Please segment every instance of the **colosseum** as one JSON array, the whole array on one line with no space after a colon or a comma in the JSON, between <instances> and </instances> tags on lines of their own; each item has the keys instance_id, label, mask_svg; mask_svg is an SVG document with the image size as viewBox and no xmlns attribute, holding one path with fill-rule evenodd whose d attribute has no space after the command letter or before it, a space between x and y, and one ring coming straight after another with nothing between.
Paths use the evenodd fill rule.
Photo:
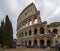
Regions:
<instances>
[{"instance_id":1,"label":"colosseum","mask_svg":"<svg viewBox=\"0 0 60 51\"><path fill-rule=\"evenodd\" d=\"M47 26L47 21L43 22L41 21L40 12L41 11L38 11L34 3L32 3L26 7L21 13L18 17L17 22L17 45L27 47L27 46L32 47L38 47L49 46L53 46L57 43L60 43L60 22L57 22L51 23L48 25Z\"/></svg>"}]
</instances>

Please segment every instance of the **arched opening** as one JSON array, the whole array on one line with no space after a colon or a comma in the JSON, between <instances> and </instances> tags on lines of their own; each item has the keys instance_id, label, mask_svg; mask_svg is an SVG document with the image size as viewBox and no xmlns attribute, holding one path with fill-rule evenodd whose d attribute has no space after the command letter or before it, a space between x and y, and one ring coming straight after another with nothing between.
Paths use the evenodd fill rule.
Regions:
<instances>
[{"instance_id":1,"label":"arched opening","mask_svg":"<svg viewBox=\"0 0 60 51\"><path fill-rule=\"evenodd\" d=\"M37 29L34 29L34 35L37 35Z\"/></svg>"},{"instance_id":2,"label":"arched opening","mask_svg":"<svg viewBox=\"0 0 60 51\"><path fill-rule=\"evenodd\" d=\"M22 38L23 36L23 31L22 33Z\"/></svg>"},{"instance_id":3,"label":"arched opening","mask_svg":"<svg viewBox=\"0 0 60 51\"><path fill-rule=\"evenodd\" d=\"M41 47L44 46L44 40L40 40L40 45Z\"/></svg>"},{"instance_id":4,"label":"arched opening","mask_svg":"<svg viewBox=\"0 0 60 51\"><path fill-rule=\"evenodd\" d=\"M29 46L31 46L31 40L29 40Z\"/></svg>"},{"instance_id":5,"label":"arched opening","mask_svg":"<svg viewBox=\"0 0 60 51\"><path fill-rule=\"evenodd\" d=\"M36 19L34 19L34 24L38 23L38 20Z\"/></svg>"},{"instance_id":6,"label":"arched opening","mask_svg":"<svg viewBox=\"0 0 60 51\"><path fill-rule=\"evenodd\" d=\"M32 21L31 22L30 20L29 25L32 25Z\"/></svg>"},{"instance_id":7,"label":"arched opening","mask_svg":"<svg viewBox=\"0 0 60 51\"><path fill-rule=\"evenodd\" d=\"M51 40L47 40L47 46L51 46L52 42Z\"/></svg>"},{"instance_id":8,"label":"arched opening","mask_svg":"<svg viewBox=\"0 0 60 51\"><path fill-rule=\"evenodd\" d=\"M27 36L27 32L25 30L25 36Z\"/></svg>"},{"instance_id":9,"label":"arched opening","mask_svg":"<svg viewBox=\"0 0 60 51\"><path fill-rule=\"evenodd\" d=\"M48 30L49 33L52 33L50 32L52 31Z\"/></svg>"},{"instance_id":10,"label":"arched opening","mask_svg":"<svg viewBox=\"0 0 60 51\"><path fill-rule=\"evenodd\" d=\"M34 40L34 46L37 46L37 40Z\"/></svg>"},{"instance_id":11,"label":"arched opening","mask_svg":"<svg viewBox=\"0 0 60 51\"><path fill-rule=\"evenodd\" d=\"M44 34L44 28L40 28L40 34Z\"/></svg>"},{"instance_id":12,"label":"arched opening","mask_svg":"<svg viewBox=\"0 0 60 51\"><path fill-rule=\"evenodd\" d=\"M27 46L27 41L25 41L25 46Z\"/></svg>"},{"instance_id":13,"label":"arched opening","mask_svg":"<svg viewBox=\"0 0 60 51\"><path fill-rule=\"evenodd\" d=\"M23 23L22 27L24 28L25 27Z\"/></svg>"},{"instance_id":14,"label":"arched opening","mask_svg":"<svg viewBox=\"0 0 60 51\"><path fill-rule=\"evenodd\" d=\"M54 34L58 34L58 30L56 29L54 29L53 32Z\"/></svg>"},{"instance_id":15,"label":"arched opening","mask_svg":"<svg viewBox=\"0 0 60 51\"><path fill-rule=\"evenodd\" d=\"M29 31L29 35L33 34L32 33L30 29Z\"/></svg>"},{"instance_id":16,"label":"arched opening","mask_svg":"<svg viewBox=\"0 0 60 51\"><path fill-rule=\"evenodd\" d=\"M21 35L21 34L19 34L18 36L20 39Z\"/></svg>"},{"instance_id":17,"label":"arched opening","mask_svg":"<svg viewBox=\"0 0 60 51\"><path fill-rule=\"evenodd\" d=\"M22 42L22 47L23 45L23 40Z\"/></svg>"},{"instance_id":18,"label":"arched opening","mask_svg":"<svg viewBox=\"0 0 60 51\"><path fill-rule=\"evenodd\" d=\"M26 28L28 25L28 23L26 23Z\"/></svg>"}]
</instances>

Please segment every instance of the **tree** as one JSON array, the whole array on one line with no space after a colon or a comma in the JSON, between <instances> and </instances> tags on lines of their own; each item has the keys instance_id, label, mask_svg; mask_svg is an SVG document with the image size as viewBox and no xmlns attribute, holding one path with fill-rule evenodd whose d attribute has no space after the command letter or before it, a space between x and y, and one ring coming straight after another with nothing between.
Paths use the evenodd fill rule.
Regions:
<instances>
[{"instance_id":1,"label":"tree","mask_svg":"<svg viewBox=\"0 0 60 51\"><path fill-rule=\"evenodd\" d=\"M5 20L5 25L4 29L5 37L6 44L4 44L8 47L12 47L13 45L13 30L11 20L10 22L9 18L7 14Z\"/></svg>"},{"instance_id":2,"label":"tree","mask_svg":"<svg viewBox=\"0 0 60 51\"><path fill-rule=\"evenodd\" d=\"M0 45L1 43L1 26L0 28Z\"/></svg>"},{"instance_id":3,"label":"tree","mask_svg":"<svg viewBox=\"0 0 60 51\"><path fill-rule=\"evenodd\" d=\"M0 33L0 43L3 47L3 42L4 30L4 21L5 20L1 21Z\"/></svg>"},{"instance_id":4,"label":"tree","mask_svg":"<svg viewBox=\"0 0 60 51\"><path fill-rule=\"evenodd\" d=\"M1 43L1 26L0 28L0 45Z\"/></svg>"}]
</instances>

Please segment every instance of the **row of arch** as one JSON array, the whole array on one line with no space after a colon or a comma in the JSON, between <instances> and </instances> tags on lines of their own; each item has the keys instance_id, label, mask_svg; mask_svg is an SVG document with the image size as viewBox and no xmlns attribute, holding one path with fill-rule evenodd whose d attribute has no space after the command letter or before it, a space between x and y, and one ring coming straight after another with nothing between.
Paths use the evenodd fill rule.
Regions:
<instances>
[{"instance_id":1,"label":"row of arch","mask_svg":"<svg viewBox=\"0 0 60 51\"><path fill-rule=\"evenodd\" d=\"M52 31L48 30L50 32L48 33L58 34L58 30L57 29L53 29Z\"/></svg>"},{"instance_id":2,"label":"row of arch","mask_svg":"<svg viewBox=\"0 0 60 51\"><path fill-rule=\"evenodd\" d=\"M26 23L26 28L27 26L29 25L27 24L32 25L32 21L30 19L30 21ZM38 23L38 20L36 19L35 18L33 23L35 24Z\"/></svg>"},{"instance_id":3,"label":"row of arch","mask_svg":"<svg viewBox=\"0 0 60 51\"><path fill-rule=\"evenodd\" d=\"M21 37L25 36L30 35L31 37L32 33L32 30L29 30L27 34L27 31L25 31L25 35L24 34L23 32L19 34L19 37ZM40 28L40 34L44 34L44 28ZM37 35L38 31L36 27L33 32L34 32L34 35Z\"/></svg>"},{"instance_id":4,"label":"row of arch","mask_svg":"<svg viewBox=\"0 0 60 51\"><path fill-rule=\"evenodd\" d=\"M30 47L32 45L32 41L30 39L29 42L25 41L24 43L22 40L22 46L25 42L25 46L28 46L29 45ZM47 46L51 46L52 44L52 40L47 40L46 44L47 42ZM44 40L40 40L39 42L40 46L46 46L44 44ZM37 42L38 44L37 40L34 40L33 42L33 46L38 46L38 45ZM28 43L28 45L26 44Z\"/></svg>"},{"instance_id":5,"label":"row of arch","mask_svg":"<svg viewBox=\"0 0 60 51\"><path fill-rule=\"evenodd\" d=\"M31 19L28 23L28 20L26 23L22 24L22 23L17 26L17 29L20 29L22 26L23 28L29 26L33 24L37 24L38 23L38 19L36 17L33 22Z\"/></svg>"},{"instance_id":6,"label":"row of arch","mask_svg":"<svg viewBox=\"0 0 60 51\"><path fill-rule=\"evenodd\" d=\"M32 34L32 30L30 30L29 29L28 34L26 30L24 34L23 32L19 34L19 37L23 37L28 35L31 36ZM49 30L48 29L49 33L53 34L51 33L55 34L58 34L58 30L57 29L53 29L53 32L52 32ZM44 28L40 28L40 32L39 30L40 34L44 34L45 33ZM36 27L33 32L35 33L32 35L37 35L38 31Z\"/></svg>"}]
</instances>

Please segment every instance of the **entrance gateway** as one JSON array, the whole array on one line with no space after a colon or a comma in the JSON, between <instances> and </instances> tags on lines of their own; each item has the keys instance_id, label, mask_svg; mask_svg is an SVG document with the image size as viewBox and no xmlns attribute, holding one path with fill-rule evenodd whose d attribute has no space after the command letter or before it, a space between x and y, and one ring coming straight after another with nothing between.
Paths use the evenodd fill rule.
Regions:
<instances>
[{"instance_id":1,"label":"entrance gateway","mask_svg":"<svg viewBox=\"0 0 60 51\"><path fill-rule=\"evenodd\" d=\"M40 46L44 46L44 40L40 40Z\"/></svg>"},{"instance_id":2,"label":"entrance gateway","mask_svg":"<svg viewBox=\"0 0 60 51\"><path fill-rule=\"evenodd\" d=\"M51 46L52 42L52 40L47 40L47 46Z\"/></svg>"}]
</instances>

